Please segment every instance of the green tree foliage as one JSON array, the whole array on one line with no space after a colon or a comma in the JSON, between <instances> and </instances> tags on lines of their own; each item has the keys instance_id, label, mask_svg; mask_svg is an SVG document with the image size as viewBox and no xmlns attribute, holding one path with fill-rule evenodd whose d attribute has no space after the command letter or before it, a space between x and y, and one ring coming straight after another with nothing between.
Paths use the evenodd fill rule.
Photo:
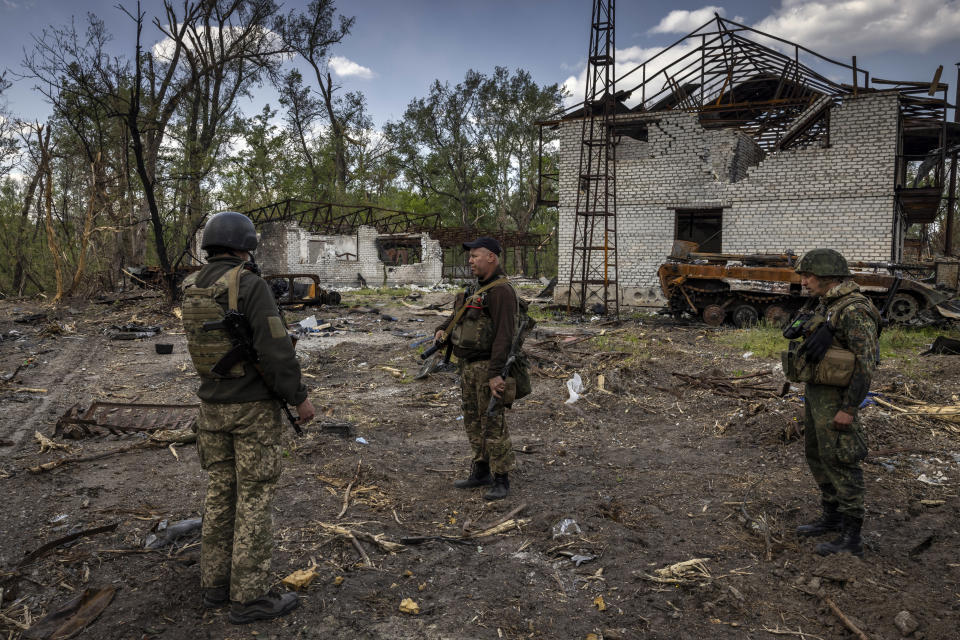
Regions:
<instances>
[{"instance_id":1,"label":"green tree foliage","mask_svg":"<svg viewBox=\"0 0 960 640\"><path fill-rule=\"evenodd\" d=\"M498 66L490 77L470 69L462 82L452 87L447 83L434 82L427 96L410 101L402 119L385 125L384 132L392 148L394 166L409 186L443 211L451 223L470 227L530 230L554 226L553 216L537 206L537 191L539 128L535 123L547 119L560 109L564 91L557 85L539 86L524 69L513 72ZM549 138L545 140L549 154L551 146Z\"/></svg>"}]
</instances>

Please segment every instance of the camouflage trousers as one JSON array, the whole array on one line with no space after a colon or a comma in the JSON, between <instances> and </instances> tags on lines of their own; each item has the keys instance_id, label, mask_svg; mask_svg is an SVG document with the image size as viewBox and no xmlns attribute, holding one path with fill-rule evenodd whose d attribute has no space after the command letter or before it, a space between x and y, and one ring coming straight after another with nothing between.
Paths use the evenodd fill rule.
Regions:
<instances>
[{"instance_id":1,"label":"camouflage trousers","mask_svg":"<svg viewBox=\"0 0 960 640\"><path fill-rule=\"evenodd\" d=\"M483 360L468 363L462 362L460 369L463 419L474 462L487 461L492 472L503 474L509 472L514 466L515 458L505 419L503 405L499 404L495 417L488 417L486 413L491 395L489 385L489 360Z\"/></svg>"},{"instance_id":2,"label":"camouflage trousers","mask_svg":"<svg viewBox=\"0 0 960 640\"><path fill-rule=\"evenodd\" d=\"M209 474L202 528L201 567L201 583L204 588L229 586L231 601L245 602L258 598L269 590L272 582L270 567L273 547L271 505L281 470L281 448L282 422L278 405L271 401L225 404L201 403L197 445L201 465Z\"/></svg>"},{"instance_id":3,"label":"camouflage trousers","mask_svg":"<svg viewBox=\"0 0 960 640\"><path fill-rule=\"evenodd\" d=\"M859 419L855 419L849 431L837 431L833 426L833 418L842 405L845 388L822 385L807 384L805 391L805 405L804 430L806 459L813 476L821 490L823 502L837 506L840 512L852 517L863 519L865 485L860 464L867 454L867 446Z\"/></svg>"}]
</instances>

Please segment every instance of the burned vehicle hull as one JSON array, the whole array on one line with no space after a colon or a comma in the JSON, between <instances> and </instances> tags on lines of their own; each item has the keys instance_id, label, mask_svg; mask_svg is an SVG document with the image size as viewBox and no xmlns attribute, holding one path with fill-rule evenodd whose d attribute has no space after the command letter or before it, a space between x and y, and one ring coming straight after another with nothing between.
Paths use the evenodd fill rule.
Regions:
<instances>
[{"instance_id":1,"label":"burned vehicle hull","mask_svg":"<svg viewBox=\"0 0 960 640\"><path fill-rule=\"evenodd\" d=\"M293 306L298 305L309 306L336 305L340 303L341 297L340 293L322 288L320 278L314 274L294 273L264 275L264 278L270 286L279 306Z\"/></svg>"},{"instance_id":2,"label":"burned vehicle hull","mask_svg":"<svg viewBox=\"0 0 960 640\"><path fill-rule=\"evenodd\" d=\"M752 255L697 253L691 243L677 241L670 257L658 270L658 277L670 311L676 316L687 314L697 316L710 326L718 326L728 321L738 327L752 326L762 318L771 324L781 325L801 307L810 295L801 288L799 275L794 271L796 255L788 254L770 254ZM890 323L908 324L924 311L933 309L947 298L945 294L921 282L889 273L853 271L852 278L885 314ZM851 269L864 266L853 263Z\"/></svg>"}]
</instances>

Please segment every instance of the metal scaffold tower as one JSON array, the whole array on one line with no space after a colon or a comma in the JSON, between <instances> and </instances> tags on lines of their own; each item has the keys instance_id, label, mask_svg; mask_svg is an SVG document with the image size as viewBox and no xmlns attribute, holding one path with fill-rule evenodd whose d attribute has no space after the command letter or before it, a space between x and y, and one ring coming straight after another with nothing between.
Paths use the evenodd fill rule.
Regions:
<instances>
[{"instance_id":1,"label":"metal scaffold tower","mask_svg":"<svg viewBox=\"0 0 960 640\"><path fill-rule=\"evenodd\" d=\"M614 0L595 0L593 4L583 116L569 288L568 311L576 303L582 314L590 304L603 303L606 313L619 316L619 297L617 261L617 243L615 149L612 132L616 108L614 63L615 57Z\"/></svg>"}]
</instances>

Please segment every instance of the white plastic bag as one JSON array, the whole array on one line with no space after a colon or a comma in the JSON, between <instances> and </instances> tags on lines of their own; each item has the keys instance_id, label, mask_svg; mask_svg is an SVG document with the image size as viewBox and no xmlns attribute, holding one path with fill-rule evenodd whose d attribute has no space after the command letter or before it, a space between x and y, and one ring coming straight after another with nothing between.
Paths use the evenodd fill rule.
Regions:
<instances>
[{"instance_id":1,"label":"white plastic bag","mask_svg":"<svg viewBox=\"0 0 960 640\"><path fill-rule=\"evenodd\" d=\"M569 392L570 396L565 402L567 404L573 404L579 399L584 390L582 380L578 373L575 373L571 379L566 382L566 385Z\"/></svg>"}]
</instances>

